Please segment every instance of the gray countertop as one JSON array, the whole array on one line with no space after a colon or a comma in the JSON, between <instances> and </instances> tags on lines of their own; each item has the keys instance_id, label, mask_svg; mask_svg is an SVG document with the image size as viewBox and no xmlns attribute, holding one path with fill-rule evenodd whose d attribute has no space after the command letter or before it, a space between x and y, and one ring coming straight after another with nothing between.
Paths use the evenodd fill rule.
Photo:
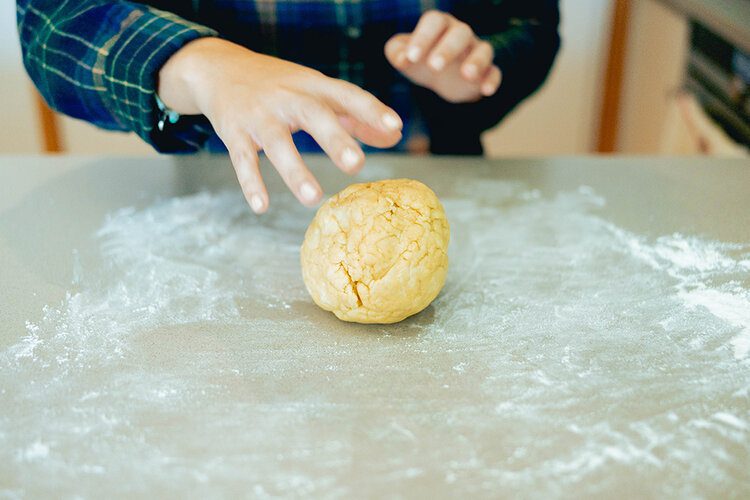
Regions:
<instances>
[{"instance_id":1,"label":"gray countertop","mask_svg":"<svg viewBox=\"0 0 750 500\"><path fill-rule=\"evenodd\" d=\"M226 158L0 157L0 394L0 496L158 496L349 497L564 496L746 496L750 494L750 190L750 164L746 160L607 158L496 160L373 155L360 179L412 176L430 185L444 202L452 230L449 277L442 295L420 315L391 326L345 324L313 305L303 287L297 252L312 212L297 205L266 164L273 210L258 218L245 207ZM329 194L353 181L334 170L323 156L307 158Z\"/></svg>"}]
</instances>

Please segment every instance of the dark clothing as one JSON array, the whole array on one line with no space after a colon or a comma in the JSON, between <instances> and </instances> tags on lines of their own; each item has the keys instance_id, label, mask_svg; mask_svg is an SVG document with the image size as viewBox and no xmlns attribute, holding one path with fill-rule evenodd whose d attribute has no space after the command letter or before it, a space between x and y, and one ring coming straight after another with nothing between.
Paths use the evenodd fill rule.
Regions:
<instances>
[{"instance_id":1,"label":"dark clothing","mask_svg":"<svg viewBox=\"0 0 750 500\"><path fill-rule=\"evenodd\" d=\"M367 89L396 110L404 118L404 140L394 149L400 149L413 131L427 130L433 153L481 154L479 133L495 125L522 100L543 84L559 48L557 0L358 0L327 1L270 0L164 0L145 3L114 0L18 0L17 17L25 66L40 92L54 109L104 128L135 132L161 152L192 152L217 139L205 117L188 118L161 130L156 125L159 114L155 99L158 71L171 55L194 38L217 35L257 51L315 68L330 76L345 79ZM389 65L383 53L384 43L395 33L412 31L423 11L432 8L447 12L471 25L477 35L493 44L496 62L504 77L497 94L470 104L449 104L428 90L414 86ZM310 139L294 137L300 144Z\"/></svg>"}]
</instances>

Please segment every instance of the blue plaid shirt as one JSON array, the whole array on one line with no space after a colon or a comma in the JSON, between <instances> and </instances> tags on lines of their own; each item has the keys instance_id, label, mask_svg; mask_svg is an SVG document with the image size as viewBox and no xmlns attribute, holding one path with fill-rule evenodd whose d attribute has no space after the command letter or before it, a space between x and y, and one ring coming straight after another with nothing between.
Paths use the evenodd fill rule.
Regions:
<instances>
[{"instance_id":1,"label":"blue plaid shirt","mask_svg":"<svg viewBox=\"0 0 750 500\"><path fill-rule=\"evenodd\" d=\"M161 152L190 152L220 144L205 117L185 117L161 130L156 126L160 114L155 97L158 71L171 55L194 38L220 36L256 51L303 64L333 77L344 79L367 89L396 110L405 122L404 140L394 148L399 150L414 131L425 131L430 137L431 150L436 153L480 153L479 134L493 125L542 84L549 71L560 43L557 30L559 19L557 0L193 0L164 0L145 3L116 0L18 0L17 17L24 63L34 83L53 109L107 129L133 131ZM450 13L472 26L476 34L493 44L496 63L503 72L503 83L496 95L468 104L449 104L430 91L412 85L388 64L383 53L384 43L395 33L412 31L423 11L434 8ZM302 150L311 149L310 139L298 134L296 141Z\"/></svg>"}]
</instances>

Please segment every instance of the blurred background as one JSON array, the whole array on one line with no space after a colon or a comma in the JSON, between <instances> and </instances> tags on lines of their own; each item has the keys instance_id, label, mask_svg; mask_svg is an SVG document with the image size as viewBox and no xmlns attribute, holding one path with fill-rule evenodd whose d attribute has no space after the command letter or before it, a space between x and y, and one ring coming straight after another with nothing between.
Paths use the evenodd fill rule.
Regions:
<instances>
[{"instance_id":1,"label":"blurred background","mask_svg":"<svg viewBox=\"0 0 750 500\"><path fill-rule=\"evenodd\" d=\"M562 47L547 84L498 126L483 137L489 156L533 156L601 153L748 156L750 132L750 0L560 0ZM133 135L99 130L89 124L52 113L40 100L23 68L15 23L15 2L0 2L0 92L4 97L1 111L7 125L0 137L0 153L119 153L137 155L157 154Z\"/></svg>"}]
</instances>

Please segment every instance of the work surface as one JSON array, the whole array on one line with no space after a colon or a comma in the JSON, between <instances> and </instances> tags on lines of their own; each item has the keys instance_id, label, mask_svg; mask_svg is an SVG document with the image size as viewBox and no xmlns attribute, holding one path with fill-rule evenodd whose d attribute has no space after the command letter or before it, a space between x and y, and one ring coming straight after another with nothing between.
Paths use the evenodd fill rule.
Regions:
<instances>
[{"instance_id":1,"label":"work surface","mask_svg":"<svg viewBox=\"0 0 750 500\"><path fill-rule=\"evenodd\" d=\"M392 326L345 324L313 305L304 288L299 270L299 246L313 212L298 206L269 168L272 212L258 218L245 206L226 158L160 159L2 158L0 169L0 496L212 496L418 497L557 496L679 496L748 497L750 488L750 165L747 161L612 159L497 161L371 156L361 179L412 177L429 184L443 200L452 229L450 274L441 296L421 314ZM329 194L352 182L321 157L308 158Z\"/></svg>"}]
</instances>

